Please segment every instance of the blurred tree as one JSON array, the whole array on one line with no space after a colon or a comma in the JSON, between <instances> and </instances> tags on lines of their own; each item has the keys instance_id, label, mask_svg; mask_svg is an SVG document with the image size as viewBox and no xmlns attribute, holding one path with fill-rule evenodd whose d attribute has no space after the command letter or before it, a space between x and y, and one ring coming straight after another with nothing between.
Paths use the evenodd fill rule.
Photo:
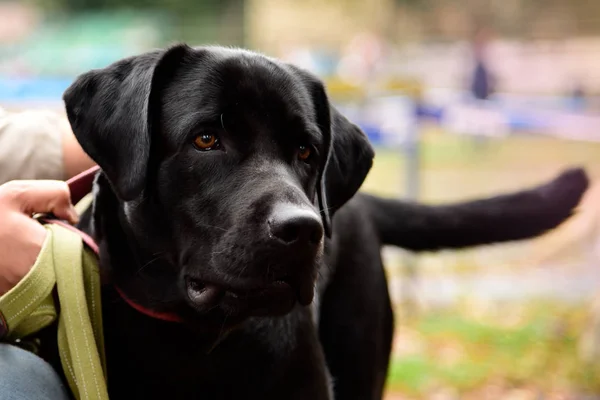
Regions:
<instances>
[{"instance_id":1,"label":"blurred tree","mask_svg":"<svg viewBox=\"0 0 600 400\"><path fill-rule=\"evenodd\" d=\"M125 1L119 0L29 0L27 1L49 11L57 12L76 13L113 10L118 11L158 11L168 14L175 19L173 40L180 40L196 44L204 42L218 42L225 45L244 45L244 0L129 0Z\"/></svg>"},{"instance_id":2,"label":"blurred tree","mask_svg":"<svg viewBox=\"0 0 600 400\"><path fill-rule=\"evenodd\" d=\"M436 25L441 23L436 18L436 12L446 7L458 11L478 25L483 16L487 21L487 25L503 36L522 38L537 38L552 39L563 38L569 36L587 36L600 34L600 1L580 0L505 0L501 2L493 2L486 0L390 0L397 9L410 10L414 17L418 19L425 28L426 36L430 38L443 37L454 39L461 36L468 37L473 27L463 26L456 26L455 32L440 31Z\"/></svg>"},{"instance_id":3,"label":"blurred tree","mask_svg":"<svg viewBox=\"0 0 600 400\"><path fill-rule=\"evenodd\" d=\"M428 2L428 0L393 0L393 2L398 8L398 6L402 6L417 7L422 8L426 6Z\"/></svg>"}]
</instances>

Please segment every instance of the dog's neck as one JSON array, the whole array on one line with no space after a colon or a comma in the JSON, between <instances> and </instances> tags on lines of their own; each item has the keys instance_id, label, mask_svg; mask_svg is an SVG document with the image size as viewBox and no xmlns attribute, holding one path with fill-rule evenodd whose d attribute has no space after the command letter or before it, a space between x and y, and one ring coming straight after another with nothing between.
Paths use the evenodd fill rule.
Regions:
<instances>
[{"instance_id":1,"label":"dog's neck","mask_svg":"<svg viewBox=\"0 0 600 400\"><path fill-rule=\"evenodd\" d=\"M116 284L132 298L137 299L145 303L164 302L164 298L152 299L136 287L135 283L136 279L143 279L144 283L151 285L159 283L159 279L163 280L162 288L166 287L164 281L176 279L176 273L160 255L154 254L143 248L135 238L133 233L126 223L123 208L103 175L99 174L94 185L94 200L90 217L84 229L89 231L97 242L100 250L100 267L105 281ZM153 290L143 292L150 293L160 293Z\"/></svg>"}]
</instances>

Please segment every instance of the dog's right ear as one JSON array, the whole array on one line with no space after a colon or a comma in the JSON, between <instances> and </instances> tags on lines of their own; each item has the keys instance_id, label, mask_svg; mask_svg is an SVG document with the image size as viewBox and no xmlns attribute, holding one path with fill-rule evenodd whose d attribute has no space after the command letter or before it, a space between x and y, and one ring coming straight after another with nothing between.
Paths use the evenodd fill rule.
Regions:
<instances>
[{"instance_id":1,"label":"dog's right ear","mask_svg":"<svg viewBox=\"0 0 600 400\"><path fill-rule=\"evenodd\" d=\"M155 51L121 60L105 68L91 71L81 75L66 91L63 96L69 121L76 137L83 149L104 171L118 197L125 201L134 199L144 189L150 151L152 124L151 116L159 105L157 98L157 88L163 85L191 48L185 45L178 45L165 50Z\"/></svg>"}]
</instances>

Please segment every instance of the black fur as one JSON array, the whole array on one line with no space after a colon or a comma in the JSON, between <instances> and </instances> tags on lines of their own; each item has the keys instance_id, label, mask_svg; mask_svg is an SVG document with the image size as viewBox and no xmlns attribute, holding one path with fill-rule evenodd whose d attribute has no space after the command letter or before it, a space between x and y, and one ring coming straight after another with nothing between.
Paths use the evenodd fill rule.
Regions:
<instances>
[{"instance_id":1,"label":"black fur","mask_svg":"<svg viewBox=\"0 0 600 400\"><path fill-rule=\"evenodd\" d=\"M573 213L588 185L588 180L582 169L571 169L563 172L552 181L534 188L513 194L505 194L483 199L447 205L435 206L404 202L365 195L365 205L369 210L377 228L382 243L399 246L411 250L418 251L437 250L443 248L460 248L477 245L530 238L540 235L560 224Z\"/></svg>"},{"instance_id":2,"label":"black fur","mask_svg":"<svg viewBox=\"0 0 600 400\"><path fill-rule=\"evenodd\" d=\"M179 45L168 50L146 53L82 75L63 95L73 131L85 150L104 170L96 179L94 207L82 220L81 227L92 234L101 246L100 265L104 275L103 304L110 399L381 399L389 359L393 330L393 316L380 254L381 244L388 243L418 250L512 240L536 235L566 220L588 184L581 170L531 192L449 207L429 207L355 194L369 171L374 153L365 135L330 105L320 80L302 70L250 52L212 47L195 49ZM169 323L150 318L130 308L114 291L115 285L144 306L179 314L186 323ZM202 152L192 146L195 136L206 133L220 136L221 148ZM313 157L304 162L297 158L299 145L312 146ZM275 231L274 223L293 221L292 230ZM543 205L549 219L531 217ZM60 370L55 350L45 356ZM217 297L195 297L212 289ZM516 227L505 230L507 220Z\"/></svg>"}]
</instances>

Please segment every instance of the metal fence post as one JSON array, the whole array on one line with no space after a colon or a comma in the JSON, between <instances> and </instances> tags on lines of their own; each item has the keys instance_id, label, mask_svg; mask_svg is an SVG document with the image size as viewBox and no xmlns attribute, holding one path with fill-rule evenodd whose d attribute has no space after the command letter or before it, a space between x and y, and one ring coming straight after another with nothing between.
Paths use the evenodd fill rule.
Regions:
<instances>
[{"instance_id":1,"label":"metal fence post","mask_svg":"<svg viewBox=\"0 0 600 400\"><path fill-rule=\"evenodd\" d=\"M403 148L405 163L405 171L406 199L410 201L418 201L420 189L420 131L418 103L411 97L413 120L407 133ZM417 264L417 260L415 254L407 254L405 257L405 275L403 278L403 292L405 313L408 317L416 315L417 310L417 292L416 283L418 277Z\"/></svg>"}]
</instances>

